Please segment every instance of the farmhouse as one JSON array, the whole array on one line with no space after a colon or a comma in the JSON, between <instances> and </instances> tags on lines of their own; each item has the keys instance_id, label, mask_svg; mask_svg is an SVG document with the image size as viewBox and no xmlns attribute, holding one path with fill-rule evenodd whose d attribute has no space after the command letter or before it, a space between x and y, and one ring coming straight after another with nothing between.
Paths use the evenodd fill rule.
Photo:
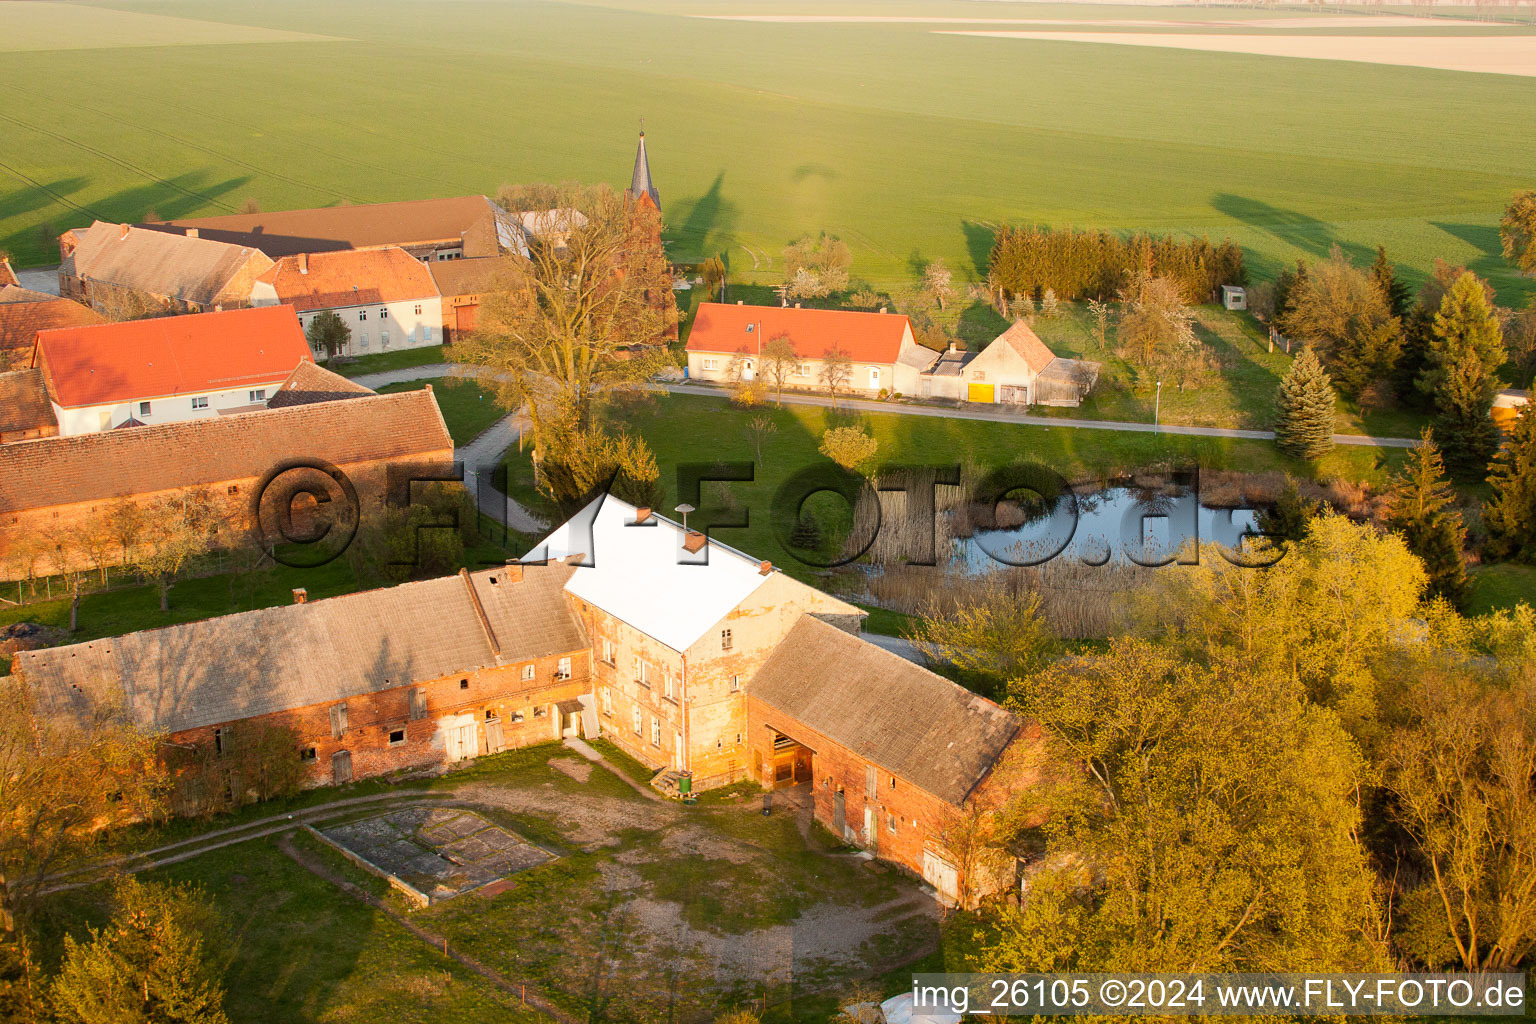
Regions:
<instances>
[{"instance_id":1,"label":"farmhouse","mask_svg":"<svg viewBox=\"0 0 1536 1024\"><path fill-rule=\"evenodd\" d=\"M112 318L123 319L167 311L192 312L246 306L253 281L273 264L271 260L256 248L197 237L195 233L179 236L127 225L96 221L90 228L67 231L60 237L61 264L59 274L61 296L80 300Z\"/></svg>"},{"instance_id":2,"label":"farmhouse","mask_svg":"<svg viewBox=\"0 0 1536 1024\"><path fill-rule=\"evenodd\" d=\"M428 267L397 246L284 256L255 281L249 297L253 306L261 307L282 304L298 311L301 326L307 328L321 311L335 312L350 331L350 339L343 356L441 344L443 317L439 292Z\"/></svg>"},{"instance_id":3,"label":"farmhouse","mask_svg":"<svg viewBox=\"0 0 1536 1024\"><path fill-rule=\"evenodd\" d=\"M0 369L25 367L30 364L37 334L44 330L105 323L105 319L89 307L71 300L14 286L0 287Z\"/></svg>"},{"instance_id":4,"label":"farmhouse","mask_svg":"<svg viewBox=\"0 0 1536 1024\"><path fill-rule=\"evenodd\" d=\"M142 226L160 232L201 237L257 249L274 259L297 255L397 245L422 262L496 256L508 252L527 254L526 238L511 216L485 195L175 220Z\"/></svg>"},{"instance_id":5,"label":"farmhouse","mask_svg":"<svg viewBox=\"0 0 1536 1024\"><path fill-rule=\"evenodd\" d=\"M437 470L452 463L453 445L431 390L427 389L393 394L363 396L71 436L50 437L0 445L0 557L15 558L41 538L58 537L75 557L74 565L95 565L91 546L103 525L102 518L125 499L146 507L158 500L200 492L216 500L216 512L230 529L219 533L226 543L243 543L256 524L254 503L262 480L275 470L307 460L322 460L343 472L357 491L361 515L374 515L381 508L392 471Z\"/></svg>"},{"instance_id":6,"label":"farmhouse","mask_svg":"<svg viewBox=\"0 0 1536 1024\"><path fill-rule=\"evenodd\" d=\"M1028 325L1020 319L978 353L960 353L951 348L919 379L918 396L940 398L970 402L1027 405L1077 406L1097 379L1100 364L1055 356Z\"/></svg>"},{"instance_id":7,"label":"farmhouse","mask_svg":"<svg viewBox=\"0 0 1536 1024\"><path fill-rule=\"evenodd\" d=\"M839 390L875 395L880 392L916 394L920 374L938 359L937 353L916 344L908 318L897 314L712 303L700 304L687 344L689 378L712 381L768 380L773 369L763 358L764 347L777 338L789 339L799 359L787 367L786 388L827 390L821 374L828 354L836 350L851 359L850 378L840 384Z\"/></svg>"},{"instance_id":8,"label":"farmhouse","mask_svg":"<svg viewBox=\"0 0 1536 1024\"><path fill-rule=\"evenodd\" d=\"M12 670L35 690L44 713L78 719L106 700L123 706L138 725L177 742L216 749L244 722L289 727L314 784L343 782L404 767L442 764L507 747L565 736L603 736L657 771L653 786L672 791L752 780L770 788L801 784L814 793L815 816L845 839L925 877L950 899L1013 883L1015 863L977 864L952 847L961 821L987 811L1035 776L1008 766L1036 748L1040 733L993 703L861 639L862 611L789 578L771 565L611 496L599 498L543 541L519 564L343 597L298 604L17 656ZM330 403L320 408L356 408L374 399Z\"/></svg>"},{"instance_id":9,"label":"farmhouse","mask_svg":"<svg viewBox=\"0 0 1536 1024\"><path fill-rule=\"evenodd\" d=\"M224 747L239 726L290 728L312 784L339 784L404 768L445 763L561 736L562 706L590 688L588 639L559 592L570 569L513 565L310 602L297 590L293 604L40 651L18 658L12 669L34 687L41 714L77 720L99 704L120 704L137 726L174 744Z\"/></svg>"},{"instance_id":10,"label":"farmhouse","mask_svg":"<svg viewBox=\"0 0 1536 1024\"><path fill-rule=\"evenodd\" d=\"M310 360L309 349L290 306L149 319L43 331L38 334L32 365L43 373L61 434L76 435L130 426L209 418L261 407L300 363Z\"/></svg>"}]
</instances>

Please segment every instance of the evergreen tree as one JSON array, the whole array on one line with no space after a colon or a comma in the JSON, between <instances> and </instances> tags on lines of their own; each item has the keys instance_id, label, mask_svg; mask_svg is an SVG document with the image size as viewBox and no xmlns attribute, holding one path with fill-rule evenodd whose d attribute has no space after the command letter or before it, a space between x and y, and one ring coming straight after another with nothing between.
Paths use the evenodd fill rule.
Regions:
<instances>
[{"instance_id":1,"label":"evergreen tree","mask_svg":"<svg viewBox=\"0 0 1536 1024\"><path fill-rule=\"evenodd\" d=\"M1433 337L1434 312L1417 305L1403 320L1403 342L1394 370L1393 385L1399 401L1425 412L1433 409L1433 400L1419 386L1419 379L1427 363L1429 346Z\"/></svg>"},{"instance_id":2,"label":"evergreen tree","mask_svg":"<svg viewBox=\"0 0 1536 1024\"><path fill-rule=\"evenodd\" d=\"M1436 392L1436 403L1439 410L1434 422L1436 433L1444 439L1442 449L1447 467L1458 479L1475 480L1487 470L1489 461L1498 446L1499 432L1490 415L1494 390L1489 375L1475 352L1468 350L1448 367L1443 381Z\"/></svg>"},{"instance_id":3,"label":"evergreen tree","mask_svg":"<svg viewBox=\"0 0 1536 1024\"><path fill-rule=\"evenodd\" d=\"M1335 396L1331 381L1312 348L1304 347L1279 387L1278 402L1279 412L1275 430L1277 445L1282 452L1299 458L1316 459L1332 449Z\"/></svg>"},{"instance_id":4,"label":"evergreen tree","mask_svg":"<svg viewBox=\"0 0 1536 1024\"><path fill-rule=\"evenodd\" d=\"M1446 476L1444 464L1431 428L1425 427L1420 445L1411 450L1402 474L1396 478L1389 494L1388 527L1401 535L1410 550L1423 561L1429 579L1428 594L1442 597L1459 607L1468 595L1464 550L1466 530L1460 514L1455 507L1455 495Z\"/></svg>"},{"instance_id":5,"label":"evergreen tree","mask_svg":"<svg viewBox=\"0 0 1536 1024\"><path fill-rule=\"evenodd\" d=\"M1528 562L1536 562L1536 413L1528 405L1520 414L1508 431L1506 443L1493 460L1488 479L1494 494L1484 507L1483 518L1490 535L1489 551L1497 557L1512 557Z\"/></svg>"},{"instance_id":6,"label":"evergreen tree","mask_svg":"<svg viewBox=\"0 0 1536 1024\"><path fill-rule=\"evenodd\" d=\"M1302 496L1296 479L1287 474L1284 487L1272 507L1260 510L1256 517L1257 526L1267 536L1274 539L1299 542L1306 536L1312 521L1321 512L1321 501Z\"/></svg>"},{"instance_id":7,"label":"evergreen tree","mask_svg":"<svg viewBox=\"0 0 1536 1024\"><path fill-rule=\"evenodd\" d=\"M1419 377L1419 386L1425 393L1434 394L1443 386L1449 367L1469 352L1476 357L1490 386L1490 393L1498 387L1495 375L1506 359L1502 335L1493 307L1481 280L1471 273L1462 273L1445 294L1433 318L1432 336L1429 340L1425 366Z\"/></svg>"},{"instance_id":8,"label":"evergreen tree","mask_svg":"<svg viewBox=\"0 0 1536 1024\"><path fill-rule=\"evenodd\" d=\"M1391 308L1393 315L1403 317L1408 313L1411 294L1409 287L1397 277L1394 266L1388 259L1384 246L1378 246L1376 259L1371 268L1371 275Z\"/></svg>"}]
</instances>

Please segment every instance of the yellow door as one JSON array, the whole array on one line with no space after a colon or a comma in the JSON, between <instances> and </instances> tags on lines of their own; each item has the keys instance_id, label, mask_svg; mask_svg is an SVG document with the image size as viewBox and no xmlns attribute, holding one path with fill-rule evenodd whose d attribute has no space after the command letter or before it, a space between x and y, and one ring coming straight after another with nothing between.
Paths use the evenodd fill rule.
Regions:
<instances>
[{"instance_id":1,"label":"yellow door","mask_svg":"<svg viewBox=\"0 0 1536 1024\"><path fill-rule=\"evenodd\" d=\"M968 401L990 403L994 402L994 385L990 384L970 383L968 387Z\"/></svg>"}]
</instances>

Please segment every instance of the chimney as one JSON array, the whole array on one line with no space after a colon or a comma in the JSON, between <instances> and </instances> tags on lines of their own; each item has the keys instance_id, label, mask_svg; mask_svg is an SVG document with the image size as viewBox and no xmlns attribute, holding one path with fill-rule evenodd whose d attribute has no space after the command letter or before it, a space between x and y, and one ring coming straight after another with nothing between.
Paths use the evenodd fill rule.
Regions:
<instances>
[{"instance_id":1,"label":"chimney","mask_svg":"<svg viewBox=\"0 0 1536 1024\"><path fill-rule=\"evenodd\" d=\"M878 313L885 314L888 312L888 307L884 306L881 306Z\"/></svg>"},{"instance_id":2,"label":"chimney","mask_svg":"<svg viewBox=\"0 0 1536 1024\"><path fill-rule=\"evenodd\" d=\"M955 342L951 341L948 347L948 351L952 353L957 351L957 347Z\"/></svg>"},{"instance_id":3,"label":"chimney","mask_svg":"<svg viewBox=\"0 0 1536 1024\"><path fill-rule=\"evenodd\" d=\"M646 522L651 518L652 508L643 506L636 508L634 524L642 524Z\"/></svg>"},{"instance_id":4,"label":"chimney","mask_svg":"<svg viewBox=\"0 0 1536 1024\"><path fill-rule=\"evenodd\" d=\"M795 308L798 309L802 308L802 304L800 302L796 302L795 304Z\"/></svg>"},{"instance_id":5,"label":"chimney","mask_svg":"<svg viewBox=\"0 0 1536 1024\"><path fill-rule=\"evenodd\" d=\"M738 299L736 305L740 306L744 305L744 300L742 300Z\"/></svg>"},{"instance_id":6,"label":"chimney","mask_svg":"<svg viewBox=\"0 0 1536 1024\"><path fill-rule=\"evenodd\" d=\"M770 560L762 560L759 565L759 575L765 576L770 575L773 571L773 566Z\"/></svg>"},{"instance_id":7,"label":"chimney","mask_svg":"<svg viewBox=\"0 0 1536 1024\"><path fill-rule=\"evenodd\" d=\"M120 240L124 239L128 236L130 228L128 224L120 224Z\"/></svg>"},{"instance_id":8,"label":"chimney","mask_svg":"<svg viewBox=\"0 0 1536 1024\"><path fill-rule=\"evenodd\" d=\"M685 550L691 553L697 553L705 546L707 539L705 535L698 531L690 530L685 534L684 545Z\"/></svg>"},{"instance_id":9,"label":"chimney","mask_svg":"<svg viewBox=\"0 0 1536 1024\"><path fill-rule=\"evenodd\" d=\"M503 577L510 583L518 583L522 581L523 577L523 565L520 560L513 559L507 560Z\"/></svg>"},{"instance_id":10,"label":"chimney","mask_svg":"<svg viewBox=\"0 0 1536 1024\"><path fill-rule=\"evenodd\" d=\"M195 239L200 237L198 228L192 227L194 228L187 228L185 232L186 237Z\"/></svg>"},{"instance_id":11,"label":"chimney","mask_svg":"<svg viewBox=\"0 0 1536 1024\"><path fill-rule=\"evenodd\" d=\"M300 274L307 275L308 271L308 253L300 253L297 257L297 263Z\"/></svg>"},{"instance_id":12,"label":"chimney","mask_svg":"<svg viewBox=\"0 0 1536 1024\"><path fill-rule=\"evenodd\" d=\"M292 592L294 604L303 604L307 602L307 588L294 588Z\"/></svg>"}]
</instances>

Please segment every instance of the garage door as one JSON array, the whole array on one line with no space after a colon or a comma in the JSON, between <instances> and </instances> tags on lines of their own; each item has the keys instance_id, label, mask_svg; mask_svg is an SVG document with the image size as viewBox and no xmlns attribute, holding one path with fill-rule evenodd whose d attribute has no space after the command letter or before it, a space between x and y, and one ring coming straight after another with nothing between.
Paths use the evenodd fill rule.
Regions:
<instances>
[{"instance_id":1,"label":"garage door","mask_svg":"<svg viewBox=\"0 0 1536 1024\"><path fill-rule=\"evenodd\" d=\"M1027 404L1027 388L1023 386L1000 385L1000 401L1007 404Z\"/></svg>"},{"instance_id":2,"label":"garage door","mask_svg":"<svg viewBox=\"0 0 1536 1024\"><path fill-rule=\"evenodd\" d=\"M478 305L462 305L455 308L456 330L462 332L473 330L476 325L478 309Z\"/></svg>"},{"instance_id":3,"label":"garage door","mask_svg":"<svg viewBox=\"0 0 1536 1024\"><path fill-rule=\"evenodd\" d=\"M970 383L968 387L968 401L990 403L994 402L994 385L988 384Z\"/></svg>"}]
</instances>

